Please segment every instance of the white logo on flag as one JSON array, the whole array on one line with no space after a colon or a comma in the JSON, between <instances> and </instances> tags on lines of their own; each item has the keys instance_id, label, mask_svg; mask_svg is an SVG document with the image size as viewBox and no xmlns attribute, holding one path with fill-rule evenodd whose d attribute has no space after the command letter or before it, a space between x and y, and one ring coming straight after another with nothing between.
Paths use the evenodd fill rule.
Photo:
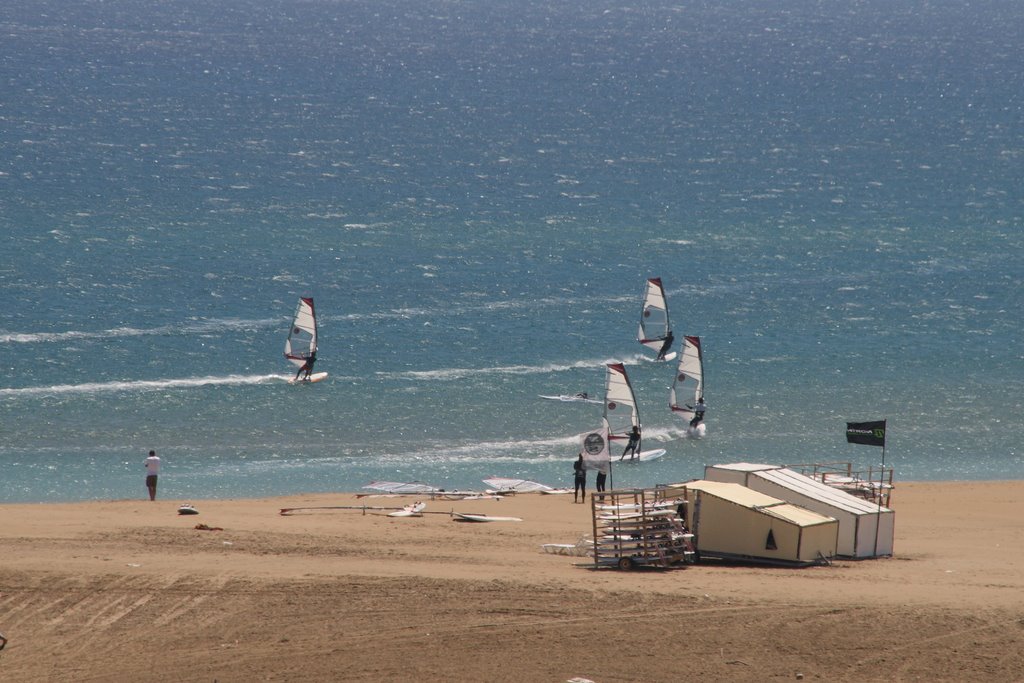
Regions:
<instances>
[{"instance_id":1,"label":"white logo on flag","mask_svg":"<svg viewBox=\"0 0 1024 683\"><path fill-rule=\"evenodd\" d=\"M597 470L606 474L608 473L610 458L607 423L601 429L588 432L579 435L585 466L587 470Z\"/></svg>"}]
</instances>

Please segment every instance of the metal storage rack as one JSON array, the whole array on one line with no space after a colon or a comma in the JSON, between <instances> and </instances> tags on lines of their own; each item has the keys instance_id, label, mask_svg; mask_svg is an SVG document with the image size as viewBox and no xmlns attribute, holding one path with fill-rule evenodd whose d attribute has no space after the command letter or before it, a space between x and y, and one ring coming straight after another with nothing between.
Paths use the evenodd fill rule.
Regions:
<instances>
[{"instance_id":1,"label":"metal storage rack","mask_svg":"<svg viewBox=\"0 0 1024 683\"><path fill-rule=\"evenodd\" d=\"M665 568L694 562L695 555L692 542L693 536L684 527L676 509L685 502L685 489L639 489L615 490L593 495L591 500L594 534L594 567L616 567L625 571L638 566L655 566Z\"/></svg>"}]
</instances>

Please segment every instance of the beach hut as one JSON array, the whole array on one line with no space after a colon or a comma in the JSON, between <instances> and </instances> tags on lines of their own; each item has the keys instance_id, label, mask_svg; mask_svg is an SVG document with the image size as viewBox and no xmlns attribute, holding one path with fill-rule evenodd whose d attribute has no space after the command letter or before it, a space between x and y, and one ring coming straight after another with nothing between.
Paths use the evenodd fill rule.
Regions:
<instances>
[{"instance_id":1,"label":"beach hut","mask_svg":"<svg viewBox=\"0 0 1024 683\"><path fill-rule=\"evenodd\" d=\"M696 549L700 559L715 558L787 565L808 565L825 563L835 555L839 523L834 519L753 490L739 484L699 480L685 483L688 498L686 519L695 538Z\"/></svg>"},{"instance_id":2,"label":"beach hut","mask_svg":"<svg viewBox=\"0 0 1024 683\"><path fill-rule=\"evenodd\" d=\"M737 483L757 491L836 519L839 523L837 556L850 558L867 558L893 555L895 514L893 510L848 493L787 468L763 464L733 463L705 466L705 479L713 481Z\"/></svg>"}]
</instances>

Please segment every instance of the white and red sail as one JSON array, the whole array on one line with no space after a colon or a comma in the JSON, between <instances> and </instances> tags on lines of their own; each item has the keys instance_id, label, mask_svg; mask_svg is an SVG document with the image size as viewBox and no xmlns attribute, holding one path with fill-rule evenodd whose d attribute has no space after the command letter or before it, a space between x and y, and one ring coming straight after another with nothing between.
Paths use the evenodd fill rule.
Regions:
<instances>
[{"instance_id":1,"label":"white and red sail","mask_svg":"<svg viewBox=\"0 0 1024 683\"><path fill-rule=\"evenodd\" d=\"M297 366L302 366L311 355L315 354L317 347L317 323L313 298L301 298L295 311L288 337L286 341L284 355L291 362Z\"/></svg>"},{"instance_id":2,"label":"white and red sail","mask_svg":"<svg viewBox=\"0 0 1024 683\"><path fill-rule=\"evenodd\" d=\"M673 413L679 415L688 422L694 417L693 407L704 392L704 375L702 350L700 337L694 336L685 336L675 377L670 394L670 407Z\"/></svg>"},{"instance_id":3,"label":"white and red sail","mask_svg":"<svg viewBox=\"0 0 1024 683\"><path fill-rule=\"evenodd\" d=\"M604 411L604 418L607 423L609 441L628 441L630 432L634 426L640 428L640 420L635 396L624 365L620 363L607 363Z\"/></svg>"},{"instance_id":4,"label":"white and red sail","mask_svg":"<svg viewBox=\"0 0 1024 683\"><path fill-rule=\"evenodd\" d=\"M656 277L646 280L643 297L641 314L637 339L641 344L657 353L658 360L665 360L673 342L673 338L666 297L662 283L661 278Z\"/></svg>"}]
</instances>

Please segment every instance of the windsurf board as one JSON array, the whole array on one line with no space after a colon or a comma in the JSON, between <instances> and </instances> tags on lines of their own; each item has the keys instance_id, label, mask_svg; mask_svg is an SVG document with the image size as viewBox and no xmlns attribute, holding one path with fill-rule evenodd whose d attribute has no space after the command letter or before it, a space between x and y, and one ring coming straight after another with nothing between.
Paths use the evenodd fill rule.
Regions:
<instances>
[{"instance_id":1,"label":"windsurf board","mask_svg":"<svg viewBox=\"0 0 1024 683\"><path fill-rule=\"evenodd\" d=\"M516 517L510 517L492 516L479 514L459 513L452 512L452 516L455 521L474 522L498 522L502 521L511 522L519 522L523 519Z\"/></svg>"},{"instance_id":2,"label":"windsurf board","mask_svg":"<svg viewBox=\"0 0 1024 683\"><path fill-rule=\"evenodd\" d=\"M310 378L290 379L288 383L295 384L303 384L320 382L328 377L328 372L318 372L311 374Z\"/></svg>"},{"instance_id":3,"label":"windsurf board","mask_svg":"<svg viewBox=\"0 0 1024 683\"><path fill-rule=\"evenodd\" d=\"M652 449L654 450L643 451L639 453L637 457L626 457L621 460L613 461L620 464L627 463L647 462L661 457L665 455L667 451L664 449Z\"/></svg>"}]
</instances>

